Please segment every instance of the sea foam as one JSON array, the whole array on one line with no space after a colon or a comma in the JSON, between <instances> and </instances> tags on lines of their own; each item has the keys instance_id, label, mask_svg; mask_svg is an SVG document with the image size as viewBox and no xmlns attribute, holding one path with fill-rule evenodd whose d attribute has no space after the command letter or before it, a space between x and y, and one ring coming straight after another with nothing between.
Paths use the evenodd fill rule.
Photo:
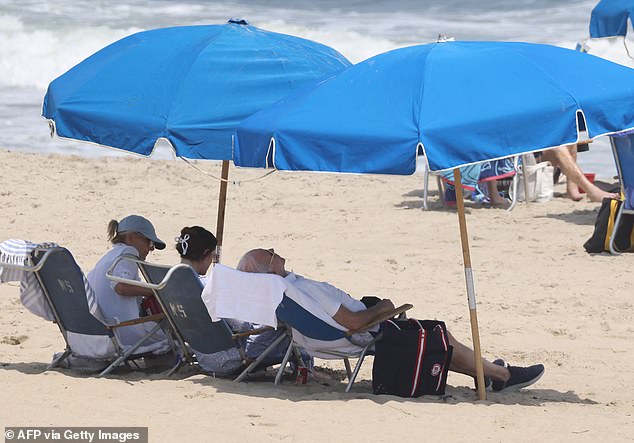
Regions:
<instances>
[{"instance_id":1,"label":"sea foam","mask_svg":"<svg viewBox=\"0 0 634 443\"><path fill-rule=\"evenodd\" d=\"M560 0L491 0L485 3L468 0L377 0L370 2L359 0L187 0L180 2L158 0L1 0L0 9L0 148L72 153L91 156L114 155L115 151L55 138L49 139L47 122L40 117L42 99L49 83L87 57L110 43L138 31L169 26L222 24L232 17L246 18L253 25L266 30L290 34L320 42L333 47L355 63L383 52L400 47L433 42L441 34L460 40L510 40L552 44L572 49L580 41L587 38L590 13L597 0L564 1ZM611 177L613 168L607 139L594 143L590 152L580 156L580 161L589 160L593 166L590 170ZM612 57L602 49L602 56Z\"/></svg>"},{"instance_id":2,"label":"sea foam","mask_svg":"<svg viewBox=\"0 0 634 443\"><path fill-rule=\"evenodd\" d=\"M95 27L68 27L60 29L48 29L34 30L28 29L20 19L14 16L6 15L0 15L0 70L3 74L0 78L0 86L7 86L34 87L44 91L52 80L103 47L123 37L139 30L134 28L124 29L113 29L105 26Z\"/></svg>"}]
</instances>

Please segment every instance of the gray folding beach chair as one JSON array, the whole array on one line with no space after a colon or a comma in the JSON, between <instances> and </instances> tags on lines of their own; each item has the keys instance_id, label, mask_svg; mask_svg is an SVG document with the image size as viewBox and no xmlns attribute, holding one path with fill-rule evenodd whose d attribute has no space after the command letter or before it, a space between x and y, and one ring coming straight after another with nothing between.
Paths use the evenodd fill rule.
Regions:
<instances>
[{"instance_id":1,"label":"gray folding beach chair","mask_svg":"<svg viewBox=\"0 0 634 443\"><path fill-rule=\"evenodd\" d=\"M51 248L35 248L31 254L32 266L15 265L3 263L2 266L34 273L37 280L47 301L66 344L65 350L48 366L47 370L59 365L71 355L89 359L98 359L106 362L113 361L98 376L104 376L121 364L127 365L135 360L146 356L146 354L135 354L136 350L152 335L161 328L160 323L164 317L163 315L151 316L110 325L105 324L94 316L91 312L95 310L95 302L94 298L89 301L88 293L92 291L84 275L71 254L66 248L59 247ZM114 348L114 355L110 358L96 358L91 355L83 355L72 347L69 338L69 332L103 341L110 340ZM118 341L114 331L118 328L151 321L158 321L157 325L134 345L124 350Z\"/></svg>"},{"instance_id":2,"label":"gray folding beach chair","mask_svg":"<svg viewBox=\"0 0 634 443\"><path fill-rule=\"evenodd\" d=\"M621 195L625 198L618 210L609 242L609 249L612 254L619 254L616 245L617 230L622 226L623 215L630 214L634 214L634 133L630 133L622 136L610 136L612 148L621 187Z\"/></svg>"},{"instance_id":3,"label":"gray folding beach chair","mask_svg":"<svg viewBox=\"0 0 634 443\"><path fill-rule=\"evenodd\" d=\"M180 346L181 354L180 364L186 363L198 367L193 351L205 354L211 354L236 347L246 365L247 360L246 355L240 344L239 338L262 333L273 329L268 327L255 329L235 334L224 320L213 322L201 297L203 286L197 274L189 265L181 264L170 266L149 263L128 255L123 255L118 260L128 260L136 263L147 282L132 281L108 274L108 279L152 289L171 327L172 332ZM250 373L262 366L260 364L285 337L285 333L281 330L279 334L257 359L244 368L234 381L241 381ZM179 364L172 372L178 370Z\"/></svg>"}]
</instances>

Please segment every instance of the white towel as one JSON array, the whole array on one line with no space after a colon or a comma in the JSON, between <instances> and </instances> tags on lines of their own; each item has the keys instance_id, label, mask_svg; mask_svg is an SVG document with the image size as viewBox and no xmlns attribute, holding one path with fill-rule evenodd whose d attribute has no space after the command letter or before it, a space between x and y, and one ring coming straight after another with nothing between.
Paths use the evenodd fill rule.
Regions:
<instances>
[{"instance_id":1,"label":"white towel","mask_svg":"<svg viewBox=\"0 0 634 443\"><path fill-rule=\"evenodd\" d=\"M34 273L10 267L2 267L2 262L11 265L24 266L28 267L33 266L31 255L32 251L37 248L48 248L59 247L56 243L49 242L37 244L25 240L11 239L0 243L0 283L14 281L20 281L20 299L22 303L30 312L47 320L54 321L54 316L46 298ZM93 290L82 272L86 296L90 312L99 320L106 324L117 323L113 320L105 318L99 307Z\"/></svg>"},{"instance_id":2,"label":"white towel","mask_svg":"<svg viewBox=\"0 0 634 443\"><path fill-rule=\"evenodd\" d=\"M35 244L26 240L10 239L0 243L0 283L12 281L20 281L20 299L22 303L30 312L52 322L55 318L38 282L33 273L10 267L2 267L2 262L9 265L26 266L33 266L30 254L36 247L53 247L58 245L50 243Z\"/></svg>"},{"instance_id":3,"label":"white towel","mask_svg":"<svg viewBox=\"0 0 634 443\"><path fill-rule=\"evenodd\" d=\"M273 327L277 327L277 320L275 311L280 303L286 289L286 283L282 277L272 274L261 274L241 272L223 265L217 264L213 269L202 293L202 298L213 321L217 321L222 318L230 318Z\"/></svg>"}]
</instances>

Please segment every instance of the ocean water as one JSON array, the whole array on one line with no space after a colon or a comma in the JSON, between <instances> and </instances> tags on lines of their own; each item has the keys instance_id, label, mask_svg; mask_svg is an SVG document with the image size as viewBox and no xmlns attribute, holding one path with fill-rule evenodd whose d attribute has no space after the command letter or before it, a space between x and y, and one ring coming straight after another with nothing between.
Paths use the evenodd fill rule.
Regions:
<instances>
[{"instance_id":1,"label":"ocean water","mask_svg":"<svg viewBox=\"0 0 634 443\"><path fill-rule=\"evenodd\" d=\"M49 82L102 47L134 32L159 27L199 24L221 24L231 17L246 17L251 24L267 30L286 33L315 40L333 47L355 63L393 48L435 41L440 33L461 40L497 40L547 43L574 49L578 41L587 38L590 13L597 1L523 0L492 0L484 2L469 0L337 0L267 0L235 1L192 0L188 1L142 0L0 0L0 149L64 153L90 156L119 155L116 151L87 144L50 137L47 122L40 116L42 100ZM580 155L581 166L602 178L613 177L614 168L607 141L596 141L590 152ZM170 153L164 148L158 151L158 158L170 157Z\"/></svg>"}]
</instances>

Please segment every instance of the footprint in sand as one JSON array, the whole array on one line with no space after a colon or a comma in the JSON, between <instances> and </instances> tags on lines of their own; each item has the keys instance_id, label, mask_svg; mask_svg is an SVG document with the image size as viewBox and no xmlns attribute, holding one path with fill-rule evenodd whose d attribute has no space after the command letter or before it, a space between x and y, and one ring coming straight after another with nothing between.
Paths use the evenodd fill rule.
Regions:
<instances>
[{"instance_id":1,"label":"footprint in sand","mask_svg":"<svg viewBox=\"0 0 634 443\"><path fill-rule=\"evenodd\" d=\"M548 330L552 335L557 336L565 336L569 334L568 331L567 331L563 329L548 329Z\"/></svg>"},{"instance_id":2,"label":"footprint in sand","mask_svg":"<svg viewBox=\"0 0 634 443\"><path fill-rule=\"evenodd\" d=\"M1 339L0 340L0 344L18 345L22 343L28 339L30 337L23 335L19 335L21 336L5 336Z\"/></svg>"}]
</instances>

